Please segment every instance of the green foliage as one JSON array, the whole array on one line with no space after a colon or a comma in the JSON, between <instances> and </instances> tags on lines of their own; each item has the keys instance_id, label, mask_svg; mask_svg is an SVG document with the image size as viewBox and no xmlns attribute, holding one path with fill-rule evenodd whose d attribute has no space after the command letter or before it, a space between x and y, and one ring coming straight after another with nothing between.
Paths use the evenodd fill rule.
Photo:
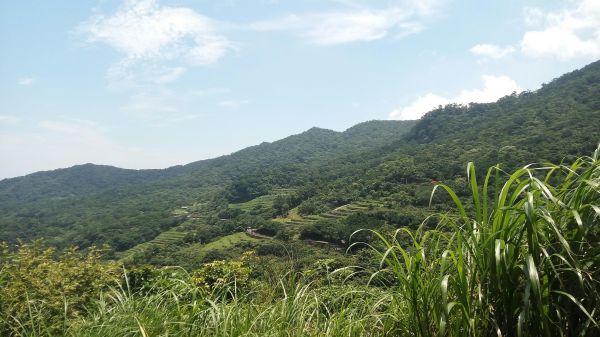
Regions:
<instances>
[{"instance_id":1,"label":"green foliage","mask_svg":"<svg viewBox=\"0 0 600 337\"><path fill-rule=\"evenodd\" d=\"M316 128L275 142L247 148L231 155L161 170L124 170L91 164L0 181L0 240L14 243L19 239L47 238L49 244L62 248L72 245L85 247L95 244L108 243L117 251L124 251L140 243L151 240L162 232L180 224L183 219L172 211L183 206L198 204L210 204L207 214L200 215L209 219L227 208L228 201L242 202L266 194L274 188L302 186L313 180L315 172L333 158L340 158L350 153L373 150L391 141L400 139L414 123L413 121L373 121L358 125L344 132L338 132ZM285 207L273 208L273 203L261 210L256 210L255 214L272 216L274 211L283 214ZM296 200L289 200L288 207L295 207ZM224 218L233 219L237 214L227 214Z\"/></svg>"},{"instance_id":2,"label":"green foliage","mask_svg":"<svg viewBox=\"0 0 600 337\"><path fill-rule=\"evenodd\" d=\"M269 241L258 244L255 250L258 256L271 255L281 257L288 256L290 253L285 245L280 242L276 241Z\"/></svg>"},{"instance_id":3,"label":"green foliage","mask_svg":"<svg viewBox=\"0 0 600 337\"><path fill-rule=\"evenodd\" d=\"M273 207L275 210L275 215L278 216L286 216L288 212L290 209L290 198L285 196L281 195L277 196L273 202Z\"/></svg>"},{"instance_id":4,"label":"green foliage","mask_svg":"<svg viewBox=\"0 0 600 337\"><path fill-rule=\"evenodd\" d=\"M214 261L203 265L191 275L191 281L197 286L210 292L216 292L235 297L238 291L246 291L249 285L250 269L245 265L244 261L251 258L251 254L245 254L240 261Z\"/></svg>"},{"instance_id":5,"label":"green foliage","mask_svg":"<svg viewBox=\"0 0 600 337\"><path fill-rule=\"evenodd\" d=\"M298 208L300 214L303 215L311 215L318 214L324 212L328 210L328 207L324 204L315 199L308 199L300 204Z\"/></svg>"},{"instance_id":6,"label":"green foliage","mask_svg":"<svg viewBox=\"0 0 600 337\"><path fill-rule=\"evenodd\" d=\"M344 219L337 220L325 218L304 227L300 234L300 239L305 239L323 241L339 244L346 244L353 233L361 228L380 229L384 226L385 221L373 217L363 213L356 213L350 215ZM371 237L367 233L362 232L357 235L364 241L368 241Z\"/></svg>"},{"instance_id":7,"label":"green foliage","mask_svg":"<svg viewBox=\"0 0 600 337\"><path fill-rule=\"evenodd\" d=\"M259 223L256 229L256 232L263 235L270 236L274 236L277 234L281 231L283 226L280 223L272 221L264 221L260 223Z\"/></svg>"},{"instance_id":8,"label":"green foliage","mask_svg":"<svg viewBox=\"0 0 600 337\"><path fill-rule=\"evenodd\" d=\"M130 269L123 279L114 263L100 261L96 249L82 255L71 249L53 260L54 251L42 248L38 243L22 246L15 252L1 245L0 304L2 311L1 332L8 336L130 336L498 336L595 336L599 335L600 277L600 147L593 157L578 158L572 165L529 165L508 175L495 166L479 179L472 164L468 164L465 182L472 198L464 200L447 184L436 184L431 200L442 189L454 203L454 207L425 220L417 230L405 227L392 231L384 223L398 215L385 210L354 214L338 220L330 220L345 229L368 222L382 230L361 230L353 234L370 233L366 239L377 238L353 256L344 256L333 250L316 250L296 241L286 242L267 240L258 243L256 250L266 254L242 253L242 258L204 264L190 273L179 267L158 268L147 266ZM286 250L285 260L274 257L275 246ZM438 225L431 229L431 219Z\"/></svg>"},{"instance_id":9,"label":"green foliage","mask_svg":"<svg viewBox=\"0 0 600 337\"><path fill-rule=\"evenodd\" d=\"M66 250L54 259L55 249L45 248L39 240L31 244L21 244L16 251L10 251L7 246L2 246L0 258L0 335L8 335L53 334L62 331L69 321L84 316L86 307L104 291L119 284L119 267L114 263L101 260L102 250L93 247L83 254L73 248Z\"/></svg>"},{"instance_id":10,"label":"green foliage","mask_svg":"<svg viewBox=\"0 0 600 337\"><path fill-rule=\"evenodd\" d=\"M124 170L90 164L0 181L0 241L43 237L58 250L44 248L38 242L11 250L0 245L0 335L62 335L85 336L154 335L199 336L362 336L366 335L439 336L600 336L599 258L600 174L598 151L590 158L570 159L594 149L600 139L600 61L551 82L538 91L510 95L490 104L450 105L432 111L417 122L371 121L340 132L315 128L282 140L248 148L231 155L162 170ZM122 257L129 271L123 279L115 263L103 261L95 247L83 253L66 247L73 245L83 248L108 241L116 251L106 257ZM274 239L262 240L244 234L248 226ZM484 167L499 163L486 172L476 172L472 164L463 172L465 161ZM349 237L367 244L365 250L355 244L346 249ZM526 162L563 162L573 165L532 164L522 168ZM257 256L238 257L253 249Z\"/></svg>"},{"instance_id":11,"label":"green foliage","mask_svg":"<svg viewBox=\"0 0 600 337\"><path fill-rule=\"evenodd\" d=\"M600 268L597 244L600 231L600 168L599 147L593 158L581 158L570 166L528 166L515 171L501 182L502 171L495 167L489 169L482 186L478 185L474 166L470 163L467 169L472 196L473 211L469 211L451 188L442 184L435 186L446 191L455 202L456 210L443 216L437 228L433 230L416 230L400 229L389 239L376 232L385 248L378 251L382 264L396 276L397 283L395 295L399 308L406 316L399 322L407 332L410 328L418 336L446 335L461 336L501 335L506 336L593 336L600 333L599 319L600 289L597 282ZM493 195L488 195L491 185L497 186Z\"/></svg>"}]
</instances>

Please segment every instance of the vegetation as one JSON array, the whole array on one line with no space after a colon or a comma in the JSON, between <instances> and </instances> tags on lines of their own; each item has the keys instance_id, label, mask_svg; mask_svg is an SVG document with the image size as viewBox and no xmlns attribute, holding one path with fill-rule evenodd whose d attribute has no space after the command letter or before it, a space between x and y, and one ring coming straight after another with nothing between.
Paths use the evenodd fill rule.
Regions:
<instances>
[{"instance_id":1,"label":"vegetation","mask_svg":"<svg viewBox=\"0 0 600 337\"><path fill-rule=\"evenodd\" d=\"M403 228L390 232L364 229L354 233L368 232L379 239L371 244L356 242L352 245L366 263L359 267L341 264L333 259L319 259L300 270L272 258L245 253L238 260L218 261L202 265L191 273L176 267L157 268L147 267L120 272L112 262L99 260L97 249L81 255L72 249L54 259L51 250L42 249L39 242L12 250L3 247L0 274L0 333L10 336L39 336L56 335L81 336L234 336L249 335L272 336L497 336L595 336L600 334L600 284L600 252L597 244L600 234L600 147L592 157L582 157L570 165L529 165L507 175L495 165L479 180L472 163L466 168L471 199L462 201L451 187L440 183L433 188L432 199L441 189L454 201L454 208L437 215L437 225L430 230L425 220L418 229ZM373 262L380 264L378 270L369 269Z\"/></svg>"},{"instance_id":2,"label":"vegetation","mask_svg":"<svg viewBox=\"0 0 600 337\"><path fill-rule=\"evenodd\" d=\"M276 142L257 145L230 155L162 170L126 170L89 164L0 181L0 242L5 241L0 247L0 335L5 336L536 336L600 336L600 270L600 164L597 146L600 140L600 61L548 83L537 91L510 95L490 104L450 105L432 111L417 122L370 121L340 132L315 128ZM474 166L491 168L477 172Z\"/></svg>"},{"instance_id":3,"label":"vegetation","mask_svg":"<svg viewBox=\"0 0 600 337\"><path fill-rule=\"evenodd\" d=\"M14 243L19 239L42 238L60 249L73 245L85 247L107 243L118 253L154 238L164 231L182 224L183 218L173 214L173 210L205 203L203 217L233 219L241 213L251 213L266 219L282 215L297 207L301 215L317 215L347 204L368 199L382 201L394 206L428 207L430 181L444 181L453 187L462 186L462 164L472 161L482 168L499 163L506 169L513 169L529 162L559 162L569 156L578 156L591 153L600 139L600 94L600 61L554 80L537 91L511 95L491 104L451 105L432 111L417 122L375 121L360 124L341 133L315 128L273 143L264 143L227 156L162 170L136 171L87 165L0 181L0 240ZM228 204L241 204L266 195L272 198L255 210L232 206L228 209ZM289 190L284 193L272 192L282 188Z\"/></svg>"}]
</instances>

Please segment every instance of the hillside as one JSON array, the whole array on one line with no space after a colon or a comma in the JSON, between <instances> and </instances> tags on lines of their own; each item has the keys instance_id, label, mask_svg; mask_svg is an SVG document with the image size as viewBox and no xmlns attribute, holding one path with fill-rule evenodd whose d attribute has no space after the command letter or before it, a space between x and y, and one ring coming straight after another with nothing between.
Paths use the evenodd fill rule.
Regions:
<instances>
[{"instance_id":1,"label":"hillside","mask_svg":"<svg viewBox=\"0 0 600 337\"><path fill-rule=\"evenodd\" d=\"M249 216L265 220L275 217L279 212L298 207L307 215L317 215L346 204L367 199L398 206L417 207L427 206L431 180L445 180L460 185L466 161L474 161L478 167L486 167L499 163L507 170L531 161L559 161L567 157L591 153L600 139L600 62L596 62L545 84L540 90L503 97L495 103L447 106L430 112L418 121L373 121L359 124L343 132L314 128L278 141L250 147L229 155L162 170L123 170L110 167L87 165L49 172L44 172L0 182L0 240L14 242L19 238L45 237L51 244L59 246L108 243L117 251L123 251L154 238L164 231L177 226L199 226L198 220L192 225L183 217L173 215L174 210L192 205L200 205L202 222L213 226L223 217L231 222L215 235L228 235L246 225ZM255 210L229 209L229 204L243 203L264 195L277 188L294 188L288 199L278 201L282 209L270 204Z\"/></svg>"},{"instance_id":2,"label":"hillside","mask_svg":"<svg viewBox=\"0 0 600 337\"><path fill-rule=\"evenodd\" d=\"M65 169L59 169L50 171L38 172L22 177L10 179L4 179L0 181L0 204L4 207L14 204L35 202L42 199L65 198L78 196L114 188L118 186L131 185L166 178L178 169L164 170L131 170L103 165L96 165L88 163Z\"/></svg>"},{"instance_id":3,"label":"hillside","mask_svg":"<svg viewBox=\"0 0 600 337\"><path fill-rule=\"evenodd\" d=\"M598 255L598 193L600 158L600 61L544 85L540 90L503 97L495 103L446 106L432 111L416 122L375 121L359 124L343 132L314 128L272 143L263 143L226 156L162 170L127 170L90 164L0 181L0 240L10 244L0 244L0 309L5 317L19 317L15 322L0 319L0 331L22 331L24 321L37 331L70 332L75 336L107 336L140 333L144 335L285 335L306 336L306 322L317 328L308 335L318 336L334 326L331 335L411 335L419 327L418 336L508 335L549 336L559 326L564 335L598 336ZM64 249L73 245L84 247L106 243L111 247L102 255L97 249ZM45 241L10 245L40 237ZM488 166L500 164L486 176ZM559 168L545 163L567 163ZM474 162L467 174L466 162Z\"/></svg>"},{"instance_id":4,"label":"hillside","mask_svg":"<svg viewBox=\"0 0 600 337\"><path fill-rule=\"evenodd\" d=\"M414 121L390 122L373 121L360 124L344 132L314 128L302 133L271 143L265 143L245 149L229 155L161 170L125 170L112 167L87 164L53 171L35 173L24 177L1 180L0 185L0 241L15 242L17 238L28 239L44 237L52 244L62 247L73 244L83 246L93 244L108 243L118 250L124 250L134 245L151 239L164 230L177 225L178 221L171 213L173 209L202 200L211 200L217 195L227 195L233 200L245 201L266 193L272 187L298 184L305 179L311 170L335 158L343 156L350 152L368 151L398 139L414 125Z\"/></svg>"},{"instance_id":5,"label":"hillside","mask_svg":"<svg viewBox=\"0 0 600 337\"><path fill-rule=\"evenodd\" d=\"M596 147L600 138L598 126L600 122L600 62L595 62L583 68L564 75L534 92L526 92L501 98L498 102L487 104L472 104L468 107L451 105L431 112L424 116L411 131L406 138L411 144L408 154L431 153L433 149L443 147L445 151L436 151L436 157L442 154L441 160L434 160L441 167L450 162L456 162L457 154L461 158L460 162L475 160L486 166L498 163L504 163L510 166L521 165L524 158L539 161L559 161L568 156L577 156L591 153ZM462 169L459 164L454 169Z\"/></svg>"}]
</instances>

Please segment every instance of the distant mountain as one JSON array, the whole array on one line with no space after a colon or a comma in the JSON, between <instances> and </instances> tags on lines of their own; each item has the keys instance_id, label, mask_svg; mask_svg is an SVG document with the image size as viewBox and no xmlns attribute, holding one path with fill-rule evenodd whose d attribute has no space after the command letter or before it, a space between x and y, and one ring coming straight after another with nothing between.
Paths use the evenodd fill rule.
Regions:
<instances>
[{"instance_id":1,"label":"distant mountain","mask_svg":"<svg viewBox=\"0 0 600 337\"><path fill-rule=\"evenodd\" d=\"M0 180L0 205L5 206L12 202L32 202L42 199L71 197L101 191L123 185L139 183L168 177L167 170L131 170L102 165L95 165L89 163L68 168L34 173L26 176L9 179Z\"/></svg>"}]
</instances>

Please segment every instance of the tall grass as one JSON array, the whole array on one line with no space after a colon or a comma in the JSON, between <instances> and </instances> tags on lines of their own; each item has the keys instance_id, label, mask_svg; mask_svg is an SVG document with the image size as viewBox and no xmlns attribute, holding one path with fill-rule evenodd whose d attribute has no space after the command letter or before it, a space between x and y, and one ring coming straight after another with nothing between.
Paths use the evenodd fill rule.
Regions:
<instances>
[{"instance_id":1,"label":"tall grass","mask_svg":"<svg viewBox=\"0 0 600 337\"><path fill-rule=\"evenodd\" d=\"M394 273L399 281L394 293L396 305L403 308L404 315L398 320L404 335L426 336L600 336L599 323L600 298L599 294L600 172L599 149L590 157L580 158L571 165L528 165L507 176L497 166L489 169L480 185L473 164L468 164L467 171L472 198L464 203L451 188L443 184L436 185L432 194L443 189L455 203L456 212L441 215L439 224L435 230L420 229L414 232L404 229L398 229L391 239L375 232L385 249L377 249L382 266Z\"/></svg>"},{"instance_id":2,"label":"tall grass","mask_svg":"<svg viewBox=\"0 0 600 337\"><path fill-rule=\"evenodd\" d=\"M378 293L370 293L366 288L332 287L315 287L311 284L296 280L292 278L281 279L280 289L255 289L233 297L198 292L198 288L181 278L173 288L143 294L128 294L127 289L116 289L96 303L91 316L70 327L69 335L74 336L233 336L364 336L385 335L385 326L378 314L387 304Z\"/></svg>"}]
</instances>

